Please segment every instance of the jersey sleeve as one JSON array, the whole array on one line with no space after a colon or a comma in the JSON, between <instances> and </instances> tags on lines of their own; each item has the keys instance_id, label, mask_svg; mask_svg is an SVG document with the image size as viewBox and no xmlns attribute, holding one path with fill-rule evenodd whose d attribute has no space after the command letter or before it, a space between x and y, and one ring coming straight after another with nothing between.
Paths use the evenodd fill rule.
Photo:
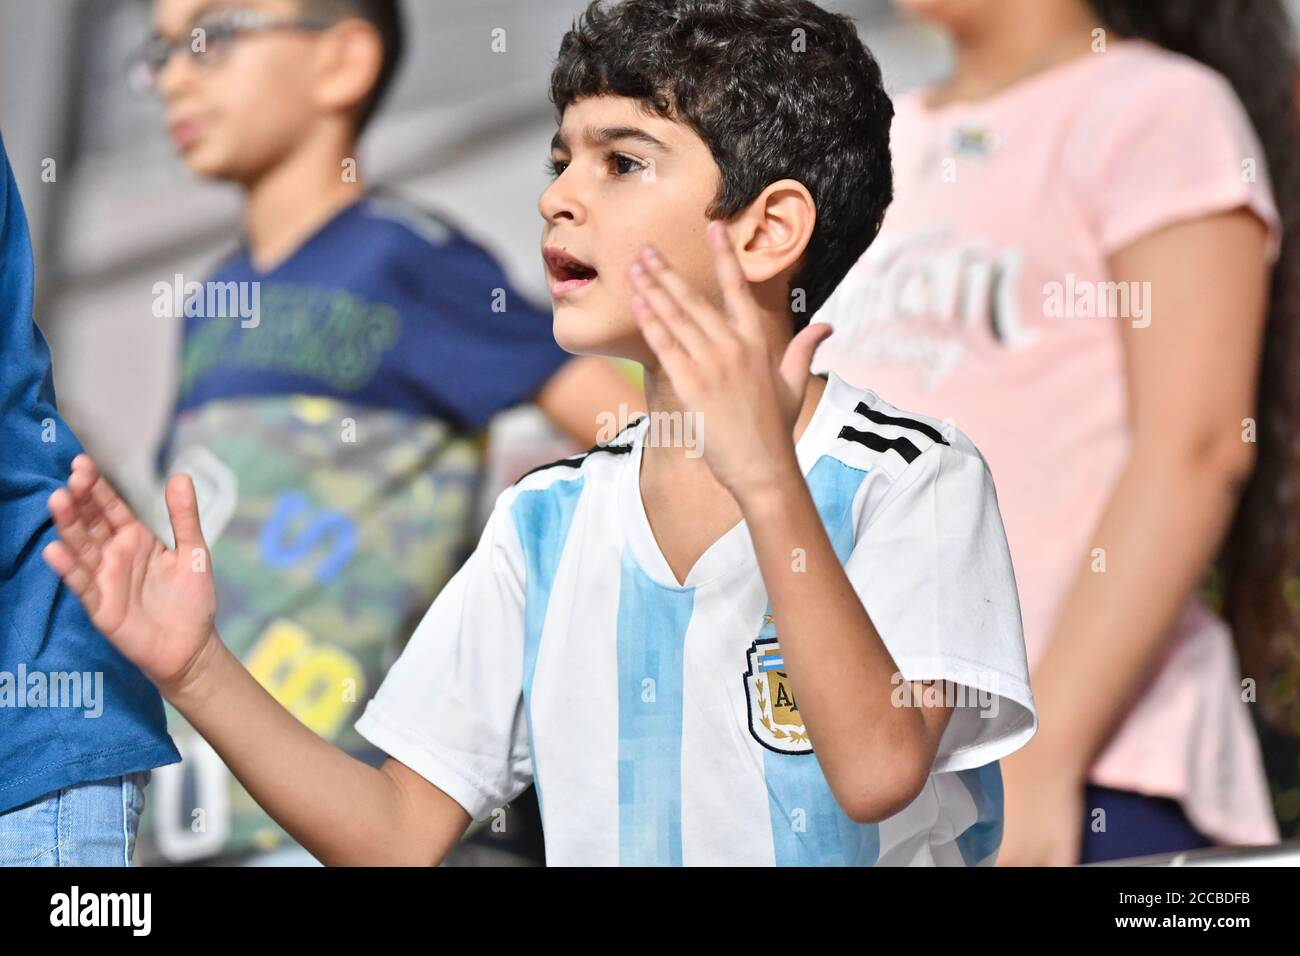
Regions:
<instances>
[{"instance_id":1,"label":"jersey sleeve","mask_svg":"<svg viewBox=\"0 0 1300 956\"><path fill-rule=\"evenodd\" d=\"M1122 110L1098 110L1076 125L1076 143L1066 151L1067 163L1088 207L1103 250L1108 254L1156 230L1175 223L1245 207L1261 219L1267 228L1266 254L1272 261L1280 248L1281 226L1272 191L1264 152L1244 108L1226 78L1197 63L1165 63L1140 77L1140 86Z\"/></svg>"},{"instance_id":2,"label":"jersey sleeve","mask_svg":"<svg viewBox=\"0 0 1300 956\"><path fill-rule=\"evenodd\" d=\"M933 773L980 767L1017 750L1034 734L1037 719L1030 690L1019 603L1010 554L989 468L969 440L958 433L953 445L936 442L910 462L871 511L860 516L854 547L844 569L899 670L893 698L901 704L923 705L926 701L907 696L911 681L944 680L955 682L954 711L938 748Z\"/></svg>"},{"instance_id":3,"label":"jersey sleeve","mask_svg":"<svg viewBox=\"0 0 1300 956\"><path fill-rule=\"evenodd\" d=\"M517 797L531 782L532 767L522 693L525 582L522 550L508 509L514 487L501 492L474 552L436 598L357 723L356 730L370 742L429 781L461 805L477 821Z\"/></svg>"}]
</instances>

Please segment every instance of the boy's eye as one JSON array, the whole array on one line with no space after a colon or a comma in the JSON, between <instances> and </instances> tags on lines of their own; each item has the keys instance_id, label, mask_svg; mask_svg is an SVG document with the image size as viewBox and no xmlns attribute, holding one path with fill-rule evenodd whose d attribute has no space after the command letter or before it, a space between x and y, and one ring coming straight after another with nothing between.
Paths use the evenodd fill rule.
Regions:
<instances>
[{"instance_id":1,"label":"boy's eye","mask_svg":"<svg viewBox=\"0 0 1300 956\"><path fill-rule=\"evenodd\" d=\"M239 34L239 29L236 25L229 23L217 23L205 28L205 39L208 45L225 43L234 39Z\"/></svg>"},{"instance_id":2,"label":"boy's eye","mask_svg":"<svg viewBox=\"0 0 1300 956\"><path fill-rule=\"evenodd\" d=\"M619 177L627 175L643 170L646 164L640 160L619 153L610 153L607 157L607 162L614 176ZM550 156L545 163L546 172L553 178L557 178L564 173L570 164L569 160L561 160Z\"/></svg>"},{"instance_id":3,"label":"boy's eye","mask_svg":"<svg viewBox=\"0 0 1300 956\"><path fill-rule=\"evenodd\" d=\"M640 161L621 154L613 154L611 158L616 175L622 176L636 172L642 169L645 165Z\"/></svg>"},{"instance_id":4,"label":"boy's eye","mask_svg":"<svg viewBox=\"0 0 1300 956\"><path fill-rule=\"evenodd\" d=\"M224 11L201 17L195 22L191 35L191 49L196 53L205 52L204 47L216 44L223 44L232 40L247 28L242 22L238 11Z\"/></svg>"}]
</instances>

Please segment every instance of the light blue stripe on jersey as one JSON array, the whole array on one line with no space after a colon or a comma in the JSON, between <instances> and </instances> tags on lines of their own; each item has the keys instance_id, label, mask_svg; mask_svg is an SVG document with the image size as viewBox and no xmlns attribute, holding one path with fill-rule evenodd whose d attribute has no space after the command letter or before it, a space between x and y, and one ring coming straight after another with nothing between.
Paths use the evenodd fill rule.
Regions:
<instances>
[{"instance_id":1,"label":"light blue stripe on jersey","mask_svg":"<svg viewBox=\"0 0 1300 956\"><path fill-rule=\"evenodd\" d=\"M618 708L619 865L648 866L682 865L681 797L681 770L684 638L693 610L694 590L669 588L652 581L638 566L626 548L622 555L617 632Z\"/></svg>"},{"instance_id":2,"label":"light blue stripe on jersey","mask_svg":"<svg viewBox=\"0 0 1300 956\"><path fill-rule=\"evenodd\" d=\"M541 635L554 579L585 479L580 477L573 479L558 479L545 488L523 491L516 496L511 511L524 556L526 573L524 655L523 665L523 694L534 780L540 812L542 808L542 791L533 734L531 695Z\"/></svg>"},{"instance_id":3,"label":"light blue stripe on jersey","mask_svg":"<svg viewBox=\"0 0 1300 956\"><path fill-rule=\"evenodd\" d=\"M977 811L977 821L959 835L956 843L967 866L976 866L994 854L1000 846L1003 832L1003 788L999 763L995 761L980 767L957 772L958 777L969 792Z\"/></svg>"},{"instance_id":4,"label":"light blue stripe on jersey","mask_svg":"<svg viewBox=\"0 0 1300 956\"><path fill-rule=\"evenodd\" d=\"M782 754L763 748L764 767L776 864L780 866L874 866L881 850L878 825L855 823L839 806L813 754ZM866 472L847 465L832 456L820 457L807 478L810 492L834 550L842 565L852 552L855 535L852 513L852 503Z\"/></svg>"}]
</instances>

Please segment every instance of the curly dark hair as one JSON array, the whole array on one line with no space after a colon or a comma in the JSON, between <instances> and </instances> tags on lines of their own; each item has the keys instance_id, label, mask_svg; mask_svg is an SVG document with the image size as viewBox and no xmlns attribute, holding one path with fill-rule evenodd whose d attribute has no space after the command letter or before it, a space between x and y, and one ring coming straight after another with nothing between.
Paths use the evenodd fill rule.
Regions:
<instances>
[{"instance_id":1,"label":"curly dark hair","mask_svg":"<svg viewBox=\"0 0 1300 956\"><path fill-rule=\"evenodd\" d=\"M876 236L893 193L888 136L894 109L883 87L879 66L859 38L853 22L805 0L625 0L615 5L593 0L564 37L552 75L550 95L560 117L576 99L603 94L634 98L652 113L687 124L704 140L721 172L721 187L706 215L712 219L732 219L773 182L792 178L807 187L816 205L816 224L791 290L803 289L804 301L793 305L795 331L804 326Z\"/></svg>"},{"instance_id":2,"label":"curly dark hair","mask_svg":"<svg viewBox=\"0 0 1300 956\"><path fill-rule=\"evenodd\" d=\"M1286 581L1296 571L1300 542L1300 109L1297 105L1300 69L1293 24L1280 0L1184 0L1178 3L1146 3L1135 0L1090 0L1101 22L1124 36L1139 37L1195 59L1219 72L1230 82L1248 114L1264 149L1274 197L1282 222L1282 247L1273 271L1257 398L1257 447L1253 472L1241 495L1234 520L1217 560L1222 590L1222 611L1233 627L1243 663L1250 672L1266 672L1300 662L1300 616L1286 601Z\"/></svg>"}]
</instances>

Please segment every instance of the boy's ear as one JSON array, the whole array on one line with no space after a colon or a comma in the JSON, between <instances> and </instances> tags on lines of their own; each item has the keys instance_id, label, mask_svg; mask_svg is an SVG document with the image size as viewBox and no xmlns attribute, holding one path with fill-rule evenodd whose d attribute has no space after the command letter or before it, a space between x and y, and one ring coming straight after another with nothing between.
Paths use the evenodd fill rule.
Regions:
<instances>
[{"instance_id":1,"label":"boy's ear","mask_svg":"<svg viewBox=\"0 0 1300 956\"><path fill-rule=\"evenodd\" d=\"M374 89L383 64L383 41L378 31L370 24L358 18L339 20L325 32L318 47L316 95L318 103L328 111L346 112L359 108Z\"/></svg>"},{"instance_id":2,"label":"boy's ear","mask_svg":"<svg viewBox=\"0 0 1300 956\"><path fill-rule=\"evenodd\" d=\"M799 262L811 238L816 220L815 202L806 187L796 180L785 179L769 184L733 223L732 231L743 273L751 284L763 283L781 274Z\"/></svg>"}]
</instances>

